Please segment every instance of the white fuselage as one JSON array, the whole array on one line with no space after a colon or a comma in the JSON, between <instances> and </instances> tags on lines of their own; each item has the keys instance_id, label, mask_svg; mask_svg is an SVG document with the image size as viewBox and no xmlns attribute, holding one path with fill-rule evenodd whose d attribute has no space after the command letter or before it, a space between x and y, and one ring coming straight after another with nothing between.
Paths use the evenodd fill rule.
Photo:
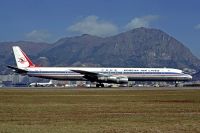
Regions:
<instances>
[{"instance_id":1,"label":"white fuselage","mask_svg":"<svg viewBox=\"0 0 200 133\"><path fill-rule=\"evenodd\" d=\"M59 80L88 80L86 79L85 79L83 74L77 73L71 70L80 70L90 72L115 76L126 77L128 78L128 81L184 81L191 80L192 76L183 73L182 70L177 69L165 68L99 68L73 67L29 67L23 69L29 72L25 73L29 76L36 77L52 79Z\"/></svg>"},{"instance_id":2,"label":"white fuselage","mask_svg":"<svg viewBox=\"0 0 200 133\"><path fill-rule=\"evenodd\" d=\"M101 87L105 86L101 83L111 83L124 84L129 82L127 81L184 81L191 80L192 76L183 73L181 70L168 68L105 68L73 67L38 67L32 63L32 62L25 53L21 50L19 46L13 46L13 50L15 57L17 68L16 67L8 66L9 68L13 69L18 73L26 75L33 77L37 77L49 79L62 80L87 80L93 82L98 82L97 87L101 86Z\"/></svg>"}]
</instances>

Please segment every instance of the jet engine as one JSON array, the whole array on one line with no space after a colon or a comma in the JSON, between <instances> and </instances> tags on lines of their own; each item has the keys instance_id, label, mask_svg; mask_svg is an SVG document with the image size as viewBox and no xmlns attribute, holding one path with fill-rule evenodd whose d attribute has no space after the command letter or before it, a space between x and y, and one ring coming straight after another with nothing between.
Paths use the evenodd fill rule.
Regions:
<instances>
[{"instance_id":1,"label":"jet engine","mask_svg":"<svg viewBox=\"0 0 200 133\"><path fill-rule=\"evenodd\" d=\"M109 76L100 76L102 77L98 77L98 81L103 82L110 83L114 83L123 84L128 83L128 78L127 77L123 77Z\"/></svg>"}]
</instances>

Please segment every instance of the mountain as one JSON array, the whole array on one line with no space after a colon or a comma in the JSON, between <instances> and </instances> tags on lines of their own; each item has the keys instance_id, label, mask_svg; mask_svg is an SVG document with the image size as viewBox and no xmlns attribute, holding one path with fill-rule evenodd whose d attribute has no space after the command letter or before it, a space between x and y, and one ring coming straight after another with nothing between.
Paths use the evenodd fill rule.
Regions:
<instances>
[{"instance_id":1,"label":"mountain","mask_svg":"<svg viewBox=\"0 0 200 133\"><path fill-rule=\"evenodd\" d=\"M101 47L102 43L102 42L104 39L99 37L93 36L86 34L84 34L84 35L76 37L66 38L61 39L57 41L57 42L53 44L55 46L50 49L41 53L40 55L43 56L47 57L49 59L53 66L57 65L62 66L68 66L75 65L81 63L85 63L98 64L93 62L88 62L87 59L94 54L94 49L97 47Z\"/></svg>"},{"instance_id":2,"label":"mountain","mask_svg":"<svg viewBox=\"0 0 200 133\"><path fill-rule=\"evenodd\" d=\"M106 39L103 45L93 53L96 53L91 57L94 57L94 62L96 58L96 61L104 65L108 66L112 64L116 66L122 66L145 67L161 67L190 68L199 68L199 60L192 54L188 48L187 48L181 43L172 37L161 31L156 29L139 28L123 33L116 36L106 38Z\"/></svg>"},{"instance_id":3,"label":"mountain","mask_svg":"<svg viewBox=\"0 0 200 133\"><path fill-rule=\"evenodd\" d=\"M14 61L14 58L11 54L11 45L17 45L21 46L24 51L30 55L34 62L36 61L40 61L46 65L55 66L90 66L131 67L167 67L178 68L182 69L187 68L199 70L200 66L200 60L192 54L190 50L181 43L174 38L162 31L157 29L143 28L138 28L127 32L124 32L114 36L103 38L86 34L80 36L63 38L52 44L42 43L24 42L8 43L0 43L0 52L4 51L0 55L0 62L3 62L4 66L10 63L12 64L15 62L10 62L10 60Z\"/></svg>"},{"instance_id":4,"label":"mountain","mask_svg":"<svg viewBox=\"0 0 200 133\"><path fill-rule=\"evenodd\" d=\"M101 66L127 67L164 67L185 68L198 69L200 65L200 60L193 55L188 48L174 38L161 31L161 30L145 28L138 28L133 30L119 34L118 35L105 38L102 38L85 34L81 36L69 38L64 38L55 43L53 48L47 51L41 53L41 55L45 55L51 61L52 65L65 65L67 66L85 64Z\"/></svg>"},{"instance_id":5,"label":"mountain","mask_svg":"<svg viewBox=\"0 0 200 133\"><path fill-rule=\"evenodd\" d=\"M191 76L193 76L193 81L200 81L200 71L199 71Z\"/></svg>"}]
</instances>

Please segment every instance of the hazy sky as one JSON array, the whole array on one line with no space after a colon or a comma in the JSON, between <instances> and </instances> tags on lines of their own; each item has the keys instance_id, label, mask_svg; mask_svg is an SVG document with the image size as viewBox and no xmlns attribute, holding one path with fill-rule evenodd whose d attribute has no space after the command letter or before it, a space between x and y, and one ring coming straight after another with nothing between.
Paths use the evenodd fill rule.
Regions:
<instances>
[{"instance_id":1,"label":"hazy sky","mask_svg":"<svg viewBox=\"0 0 200 133\"><path fill-rule=\"evenodd\" d=\"M200 57L200 0L0 0L0 41L12 41L27 40L36 41L53 42L62 37L78 35L85 33L104 37L112 35L138 27L147 27L160 29L171 35L191 49L194 54Z\"/></svg>"}]
</instances>

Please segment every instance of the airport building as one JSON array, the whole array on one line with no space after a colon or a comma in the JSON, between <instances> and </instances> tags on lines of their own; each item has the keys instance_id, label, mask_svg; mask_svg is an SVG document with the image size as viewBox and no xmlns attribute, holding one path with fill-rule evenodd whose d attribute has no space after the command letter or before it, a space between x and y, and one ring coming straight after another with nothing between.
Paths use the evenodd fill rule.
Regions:
<instances>
[{"instance_id":1,"label":"airport building","mask_svg":"<svg viewBox=\"0 0 200 133\"><path fill-rule=\"evenodd\" d=\"M23 81L25 77L25 76L20 75L16 74L11 74L13 75L9 74L11 75L0 75L0 84L6 86L12 86L13 84L17 84L23 82Z\"/></svg>"}]
</instances>

